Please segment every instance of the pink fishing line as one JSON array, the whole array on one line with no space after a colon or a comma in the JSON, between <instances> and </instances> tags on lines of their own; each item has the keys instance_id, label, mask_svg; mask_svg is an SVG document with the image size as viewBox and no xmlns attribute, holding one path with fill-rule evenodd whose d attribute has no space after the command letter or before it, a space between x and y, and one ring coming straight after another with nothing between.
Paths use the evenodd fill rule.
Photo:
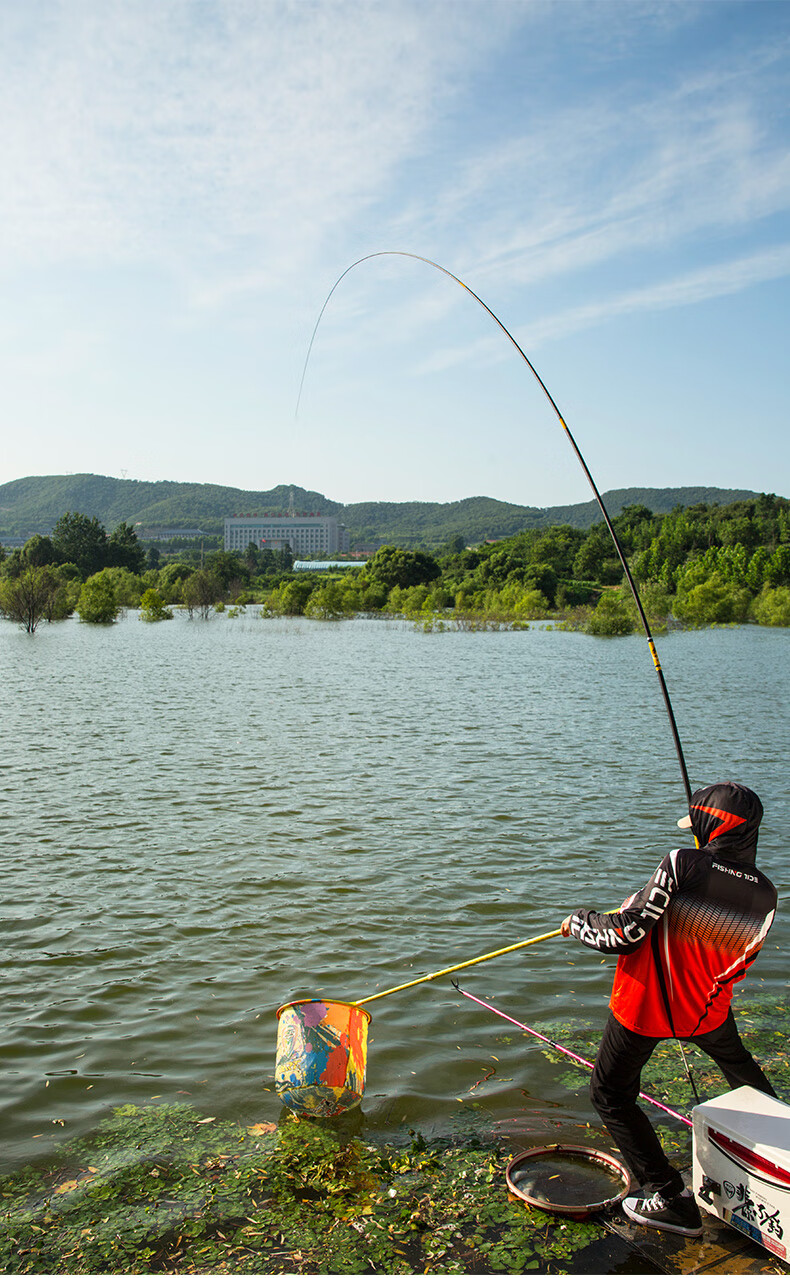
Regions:
<instances>
[{"instance_id":1,"label":"pink fishing line","mask_svg":"<svg viewBox=\"0 0 790 1278\"><path fill-rule=\"evenodd\" d=\"M544 1035L509 1016L490 1004L476 997L453 982L454 987L462 994L469 999L544 1042L554 1049L568 1056L575 1061L591 1070L594 1068L593 1064L584 1058L554 1042ZM639 1097L691 1127L693 1121L645 1093L640 1091Z\"/></svg>"}]
</instances>

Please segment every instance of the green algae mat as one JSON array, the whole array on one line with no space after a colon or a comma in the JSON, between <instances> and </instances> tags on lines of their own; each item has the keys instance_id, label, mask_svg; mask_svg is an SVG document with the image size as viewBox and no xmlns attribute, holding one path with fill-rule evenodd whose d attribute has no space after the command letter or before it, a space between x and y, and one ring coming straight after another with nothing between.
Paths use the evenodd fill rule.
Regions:
<instances>
[{"instance_id":1,"label":"green algae mat","mask_svg":"<svg viewBox=\"0 0 790 1278\"><path fill-rule=\"evenodd\" d=\"M460 1141L427 1141L414 1132L408 1145L376 1144L347 1134L329 1122L298 1119L284 1112L280 1122L244 1127L197 1113L188 1104L118 1107L88 1139L65 1142L44 1166L32 1166L0 1179L0 1271L7 1273L523 1273L660 1272L654 1265L624 1264L624 1245L598 1219L577 1222L530 1209L507 1193L505 1170L516 1150L509 1144L469 1134ZM763 1063L781 1095L790 1096L785 1004L743 1006L737 1014L747 1042ZM668 1042L659 1047L643 1079L651 1091L682 1111L691 1105L676 1046ZM595 1033L588 1023L543 1027L582 1054L594 1051ZM681 1124L657 1126L672 1158L681 1168L690 1165L690 1135ZM723 1082L696 1051L692 1063L701 1095L721 1094ZM584 1092L589 1076L576 1069L561 1075L570 1090ZM607 1149L604 1135L591 1129L582 1142Z\"/></svg>"},{"instance_id":2,"label":"green algae mat","mask_svg":"<svg viewBox=\"0 0 790 1278\"><path fill-rule=\"evenodd\" d=\"M563 1273L572 1254L605 1235L596 1223L561 1222L509 1199L503 1175L511 1154L493 1146L430 1144L416 1136L407 1148L382 1148L339 1133L315 1121L285 1117L278 1126L263 1123L248 1130L226 1122L209 1122L185 1105L118 1108L90 1140L65 1144L47 1170L24 1171L0 1181L3 1223L0 1266L7 1273L203 1272L306 1273L521 1272L526 1269Z\"/></svg>"}]
</instances>

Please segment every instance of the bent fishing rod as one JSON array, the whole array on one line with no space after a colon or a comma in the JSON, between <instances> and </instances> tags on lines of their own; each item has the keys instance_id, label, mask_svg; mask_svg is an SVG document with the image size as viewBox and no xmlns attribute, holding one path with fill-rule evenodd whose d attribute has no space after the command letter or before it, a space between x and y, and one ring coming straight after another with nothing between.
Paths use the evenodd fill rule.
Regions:
<instances>
[{"instance_id":1,"label":"bent fishing rod","mask_svg":"<svg viewBox=\"0 0 790 1278\"><path fill-rule=\"evenodd\" d=\"M692 793L680 738L665 679L647 617L623 549L597 486L578 446L553 397L533 364L513 335L488 305L459 277L433 260L415 253L401 250L385 250L368 254L351 263L338 278L326 297L315 324L306 355L298 392L295 416L298 414L309 361L319 326L331 298L343 279L356 267L365 262L381 257L398 256L425 263L455 282L479 304L510 342L530 370L551 406L582 469L595 498L613 542L633 597L657 675L689 804Z\"/></svg>"},{"instance_id":2,"label":"bent fishing rod","mask_svg":"<svg viewBox=\"0 0 790 1278\"><path fill-rule=\"evenodd\" d=\"M450 982L457 992L490 1011L504 1020L532 1035L553 1049L569 1057L575 1062L593 1071L595 1064L557 1043L541 1033L503 1012L491 1004L477 997L461 987L456 979ZM693 1126L692 1120L669 1107L643 1091L639 1091L639 1097L689 1126ZM689 1074L689 1081L692 1085L696 1101L699 1103L699 1097Z\"/></svg>"}]
</instances>

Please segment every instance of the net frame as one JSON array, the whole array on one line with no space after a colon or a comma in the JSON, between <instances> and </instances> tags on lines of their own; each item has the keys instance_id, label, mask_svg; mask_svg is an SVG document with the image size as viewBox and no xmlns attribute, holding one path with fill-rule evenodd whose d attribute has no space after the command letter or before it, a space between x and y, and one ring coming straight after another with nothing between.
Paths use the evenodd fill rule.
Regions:
<instances>
[{"instance_id":1,"label":"net frame","mask_svg":"<svg viewBox=\"0 0 790 1278\"><path fill-rule=\"evenodd\" d=\"M626 1167L611 1154L588 1146L555 1144L523 1150L510 1161L505 1174L509 1191L532 1208L581 1220L592 1215L612 1210L625 1198L631 1188L631 1177ZM567 1155L573 1158L577 1163L581 1160L602 1166L619 1180L622 1186L621 1190L605 1199L577 1204L555 1203L547 1199L526 1193L514 1180L515 1173L534 1159L550 1155Z\"/></svg>"}]
</instances>

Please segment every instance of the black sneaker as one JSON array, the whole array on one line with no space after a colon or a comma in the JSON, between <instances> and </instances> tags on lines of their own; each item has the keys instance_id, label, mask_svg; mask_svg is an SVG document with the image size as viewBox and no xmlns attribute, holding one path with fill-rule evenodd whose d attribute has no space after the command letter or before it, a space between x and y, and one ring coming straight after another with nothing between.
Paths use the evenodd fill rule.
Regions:
<instances>
[{"instance_id":1,"label":"black sneaker","mask_svg":"<svg viewBox=\"0 0 790 1278\"><path fill-rule=\"evenodd\" d=\"M638 1224L691 1237L700 1237L703 1231L700 1211L692 1195L684 1193L668 1200L659 1193L655 1193L651 1198L627 1197L623 1200L622 1206L627 1216Z\"/></svg>"}]
</instances>

